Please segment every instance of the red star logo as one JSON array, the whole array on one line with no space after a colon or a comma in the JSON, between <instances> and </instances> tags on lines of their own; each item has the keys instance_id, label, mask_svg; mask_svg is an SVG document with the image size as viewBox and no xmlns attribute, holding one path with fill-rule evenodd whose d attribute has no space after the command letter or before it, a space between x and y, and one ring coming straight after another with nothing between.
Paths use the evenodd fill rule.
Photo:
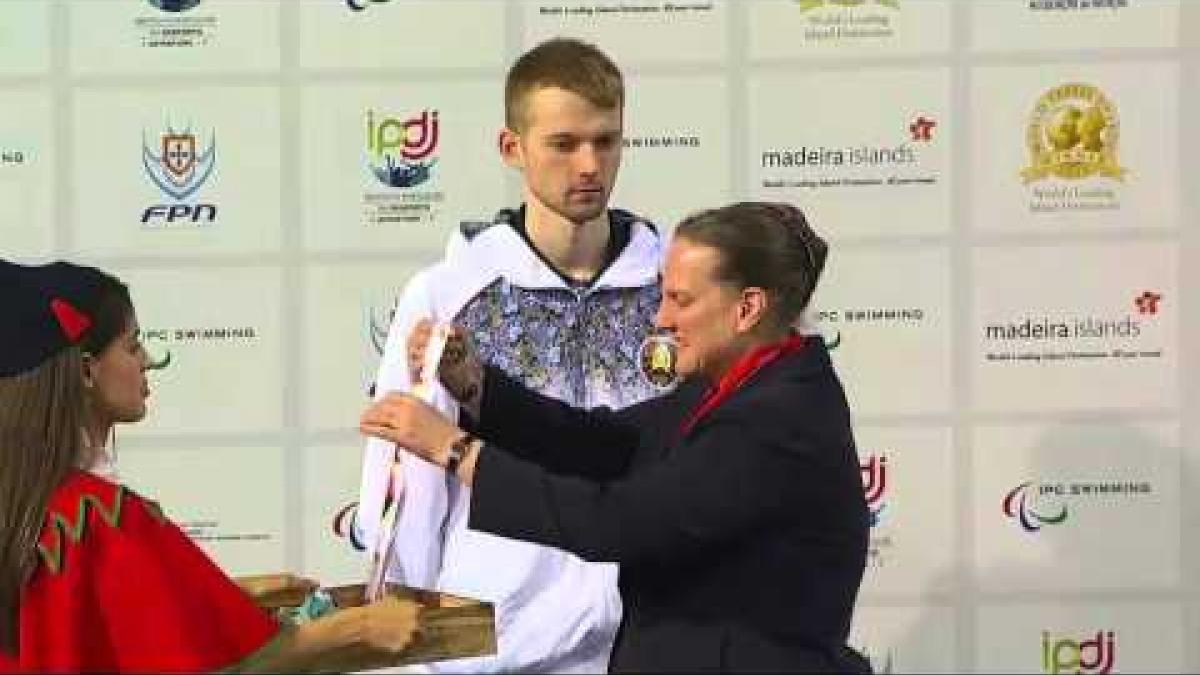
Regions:
<instances>
[{"instance_id":1,"label":"red star logo","mask_svg":"<svg viewBox=\"0 0 1200 675\"><path fill-rule=\"evenodd\" d=\"M912 136L912 140L928 142L932 140L932 133L937 124L935 120L922 116L918 116L909 126L909 130Z\"/></svg>"},{"instance_id":2,"label":"red star logo","mask_svg":"<svg viewBox=\"0 0 1200 675\"><path fill-rule=\"evenodd\" d=\"M1162 295L1151 291L1145 291L1135 299L1135 304L1140 314L1146 314L1153 315L1157 313L1160 301L1162 300Z\"/></svg>"}]
</instances>

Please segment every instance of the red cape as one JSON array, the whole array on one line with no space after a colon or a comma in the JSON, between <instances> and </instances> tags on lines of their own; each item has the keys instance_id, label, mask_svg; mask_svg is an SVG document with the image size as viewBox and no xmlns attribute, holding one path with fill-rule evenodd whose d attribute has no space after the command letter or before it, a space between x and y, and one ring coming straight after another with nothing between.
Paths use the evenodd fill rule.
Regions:
<instances>
[{"instance_id":1,"label":"red cape","mask_svg":"<svg viewBox=\"0 0 1200 675\"><path fill-rule=\"evenodd\" d=\"M280 624L260 608L175 525L163 517L157 506L119 485L83 472L73 472L53 494L38 546L39 565L22 593L20 613L20 649L15 661L0 654L0 669L70 672L190 672L220 670L239 663L271 642L280 632Z\"/></svg>"}]
</instances>

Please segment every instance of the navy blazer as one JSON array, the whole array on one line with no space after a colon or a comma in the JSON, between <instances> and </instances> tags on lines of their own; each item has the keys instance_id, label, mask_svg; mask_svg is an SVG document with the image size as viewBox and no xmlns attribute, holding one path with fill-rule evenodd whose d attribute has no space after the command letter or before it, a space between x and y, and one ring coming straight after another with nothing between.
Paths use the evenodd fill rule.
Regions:
<instances>
[{"instance_id":1,"label":"navy blazer","mask_svg":"<svg viewBox=\"0 0 1200 675\"><path fill-rule=\"evenodd\" d=\"M869 672L869 663L845 644L866 559L868 518L846 399L822 341L814 338L798 351L764 367L684 435L680 429L700 401L706 385L686 382L672 393L620 411L577 409L527 390L493 367L487 371L481 414L475 431L487 442L478 459L471 502L470 528L560 548L592 561L618 562L625 613L610 666L613 672L688 671Z\"/></svg>"}]
</instances>

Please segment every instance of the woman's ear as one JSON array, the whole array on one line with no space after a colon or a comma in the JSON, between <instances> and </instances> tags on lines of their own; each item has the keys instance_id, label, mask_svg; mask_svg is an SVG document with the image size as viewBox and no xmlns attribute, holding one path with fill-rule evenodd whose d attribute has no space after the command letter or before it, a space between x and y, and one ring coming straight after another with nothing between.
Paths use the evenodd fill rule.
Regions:
<instances>
[{"instance_id":1,"label":"woman's ear","mask_svg":"<svg viewBox=\"0 0 1200 675\"><path fill-rule=\"evenodd\" d=\"M765 317L769 303L769 297L764 289L757 287L748 287L742 290L738 306L737 328L739 332L748 332L761 324Z\"/></svg>"}]
</instances>

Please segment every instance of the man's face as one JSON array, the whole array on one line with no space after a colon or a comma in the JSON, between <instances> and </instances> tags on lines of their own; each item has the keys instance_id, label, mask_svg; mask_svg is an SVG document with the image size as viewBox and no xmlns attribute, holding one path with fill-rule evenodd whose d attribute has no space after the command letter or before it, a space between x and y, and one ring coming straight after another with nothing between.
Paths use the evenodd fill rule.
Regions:
<instances>
[{"instance_id":1,"label":"man's face","mask_svg":"<svg viewBox=\"0 0 1200 675\"><path fill-rule=\"evenodd\" d=\"M549 210L576 224L586 223L604 214L614 185L621 155L622 135L622 115L619 108L601 109L577 94L555 87L535 89L525 101L525 130L520 133L506 129L501 136L501 152L507 164L523 170L528 193Z\"/></svg>"}]
</instances>

